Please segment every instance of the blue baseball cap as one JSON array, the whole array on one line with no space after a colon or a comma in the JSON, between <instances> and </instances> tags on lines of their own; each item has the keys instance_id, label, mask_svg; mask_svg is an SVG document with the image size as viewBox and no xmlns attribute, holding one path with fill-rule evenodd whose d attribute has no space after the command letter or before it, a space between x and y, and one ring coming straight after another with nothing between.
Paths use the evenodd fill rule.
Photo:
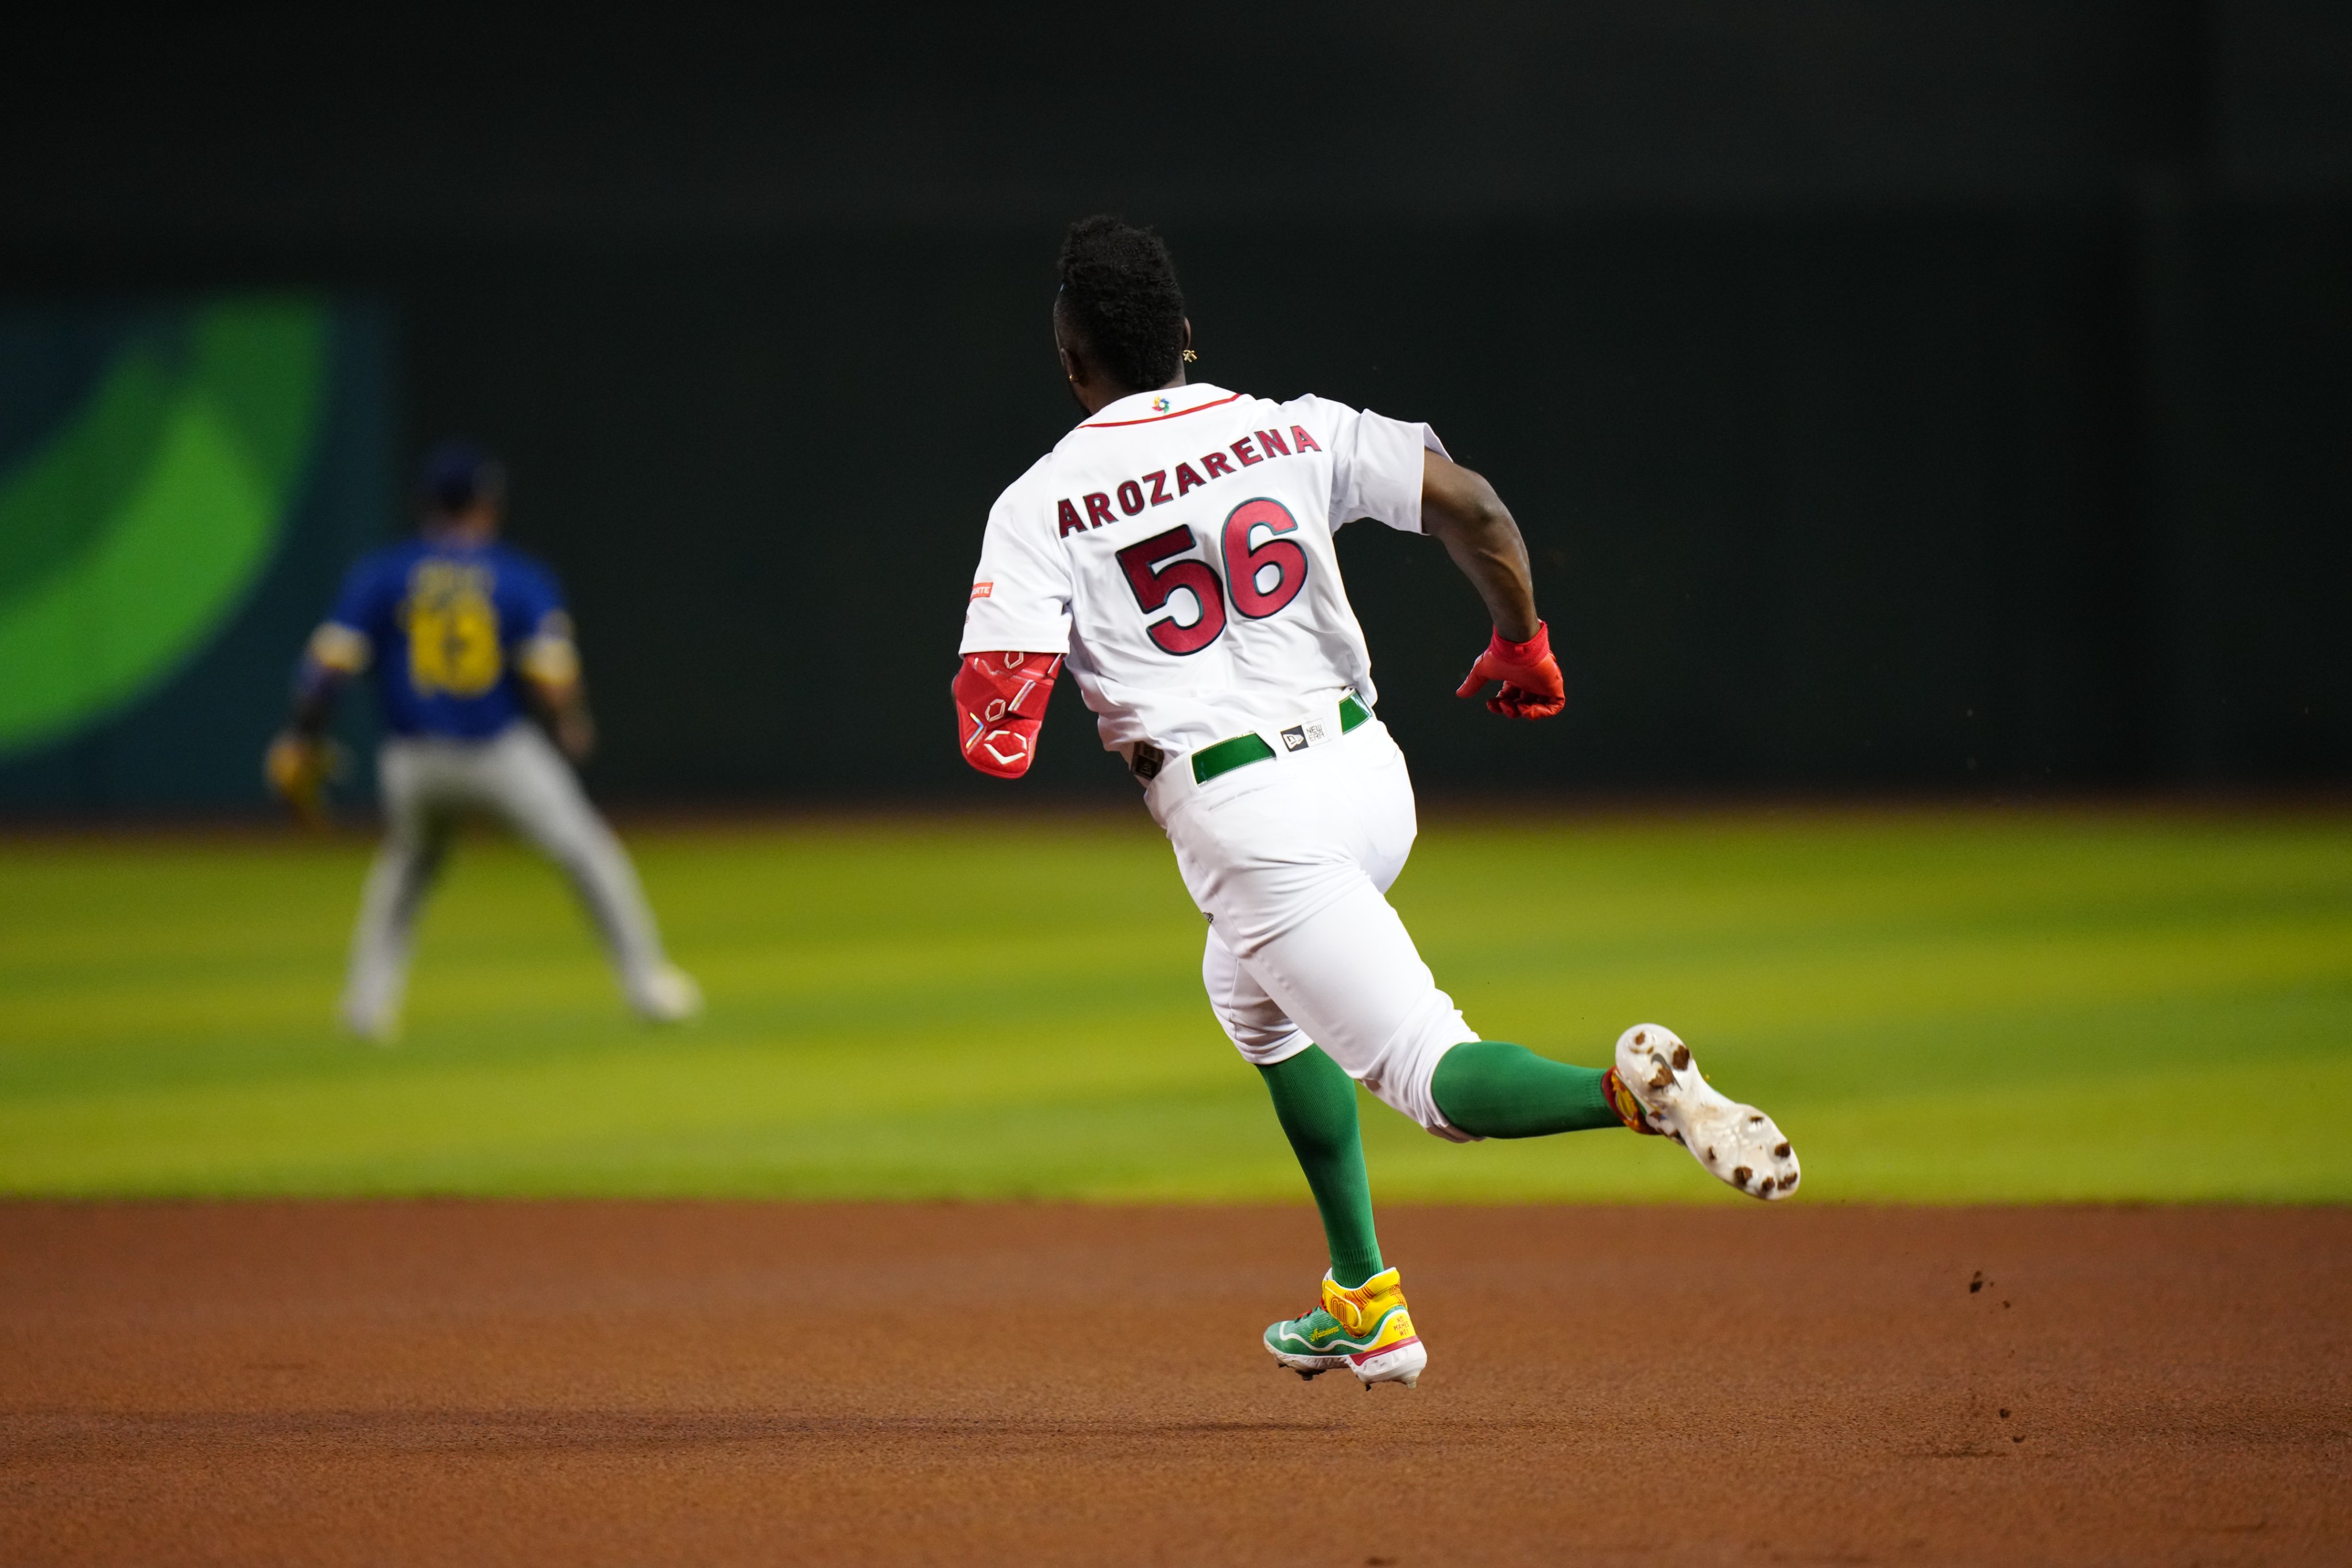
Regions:
<instances>
[{"instance_id":1,"label":"blue baseball cap","mask_svg":"<svg viewBox=\"0 0 2352 1568\"><path fill-rule=\"evenodd\" d=\"M420 497L425 507L446 515L465 511L480 501L499 502L505 497L506 477L504 466L487 451L468 442L446 439L430 449L420 468Z\"/></svg>"}]
</instances>

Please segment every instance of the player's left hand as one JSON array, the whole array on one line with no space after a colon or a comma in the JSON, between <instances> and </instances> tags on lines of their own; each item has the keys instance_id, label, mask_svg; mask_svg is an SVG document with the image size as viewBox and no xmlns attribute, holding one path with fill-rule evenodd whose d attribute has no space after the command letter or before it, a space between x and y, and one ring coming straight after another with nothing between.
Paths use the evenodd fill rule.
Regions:
<instances>
[{"instance_id":1,"label":"player's left hand","mask_svg":"<svg viewBox=\"0 0 2352 1568\"><path fill-rule=\"evenodd\" d=\"M1548 624L1539 621L1535 635L1523 643L1507 642L1497 630L1457 691L1457 697L1475 698L1491 680L1502 683L1499 693L1486 702L1491 713L1512 718L1537 719L1558 715L1565 706L1564 680L1549 648Z\"/></svg>"},{"instance_id":2,"label":"player's left hand","mask_svg":"<svg viewBox=\"0 0 2352 1568\"><path fill-rule=\"evenodd\" d=\"M325 786L341 772L341 750L322 737L289 728L275 737L264 758L264 777L273 792L285 801L306 824L318 825L326 821Z\"/></svg>"}]
</instances>

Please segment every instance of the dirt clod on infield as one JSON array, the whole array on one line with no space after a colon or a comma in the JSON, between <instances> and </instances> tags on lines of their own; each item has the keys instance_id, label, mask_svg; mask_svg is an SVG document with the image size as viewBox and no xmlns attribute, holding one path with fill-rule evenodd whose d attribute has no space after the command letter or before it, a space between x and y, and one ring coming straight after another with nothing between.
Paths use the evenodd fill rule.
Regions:
<instances>
[{"instance_id":1,"label":"dirt clod on infield","mask_svg":"<svg viewBox=\"0 0 2352 1568\"><path fill-rule=\"evenodd\" d=\"M2345 1563L2352 1552L2340 1479L2352 1458L2352 1211L2338 1209L1450 1208L1388 1212L1381 1239L1404 1273L1432 1364L1411 1393L1283 1375L1256 1337L1322 1270L1314 1215L1301 1208L413 1202L0 1205L0 1563L41 1564L250 1563L1403 1563L1709 1561ZM1994 1316L1948 1285L2007 1279L2025 1305ZM1659 1473L1678 1477L1672 1508L1652 1506L1627 1488ZM2030 1388L2032 1437L1998 1425ZM1639 1323L1674 1324L1675 1354L1658 1355Z\"/></svg>"}]
</instances>

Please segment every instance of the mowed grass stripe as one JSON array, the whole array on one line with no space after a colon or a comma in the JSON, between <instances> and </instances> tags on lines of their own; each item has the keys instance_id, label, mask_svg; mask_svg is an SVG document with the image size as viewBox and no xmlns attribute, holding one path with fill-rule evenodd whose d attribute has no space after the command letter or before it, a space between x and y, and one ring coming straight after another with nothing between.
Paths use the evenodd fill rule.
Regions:
<instances>
[{"instance_id":1,"label":"mowed grass stripe","mask_svg":"<svg viewBox=\"0 0 2352 1568\"><path fill-rule=\"evenodd\" d=\"M383 1051L337 1039L329 1017L366 846L354 841L100 839L0 845L0 1188L17 1193L539 1193L1297 1200L1302 1192L1255 1079L1222 1040L1198 992L1199 922L1150 822L1086 812L1067 819L872 819L631 834L675 948L711 992L711 1017L692 1030L655 1033L631 1025L558 878L510 845L468 841L425 923L407 1040ZM1437 973L1479 1028L1569 1059L1598 1061L1626 1022L1655 1018L1693 1040L1719 1084L1768 1104L1801 1144L1813 1200L2352 1198L2352 1156L2336 1133L2352 1111L2352 820L2338 816L1923 812L1433 821L1394 896ZM1612 1134L1454 1148L1366 1103L1375 1187L1387 1198L1733 1200L1671 1147Z\"/></svg>"}]
</instances>

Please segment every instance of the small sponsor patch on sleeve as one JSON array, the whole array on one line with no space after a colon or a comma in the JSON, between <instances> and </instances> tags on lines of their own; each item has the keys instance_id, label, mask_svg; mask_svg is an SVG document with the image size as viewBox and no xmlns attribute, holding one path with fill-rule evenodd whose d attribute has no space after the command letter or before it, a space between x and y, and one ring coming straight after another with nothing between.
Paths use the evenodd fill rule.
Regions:
<instances>
[{"instance_id":1,"label":"small sponsor patch on sleeve","mask_svg":"<svg viewBox=\"0 0 2352 1568\"><path fill-rule=\"evenodd\" d=\"M973 583L969 599L975 601L992 597L993 585L992 580L983 580Z\"/></svg>"}]
</instances>

